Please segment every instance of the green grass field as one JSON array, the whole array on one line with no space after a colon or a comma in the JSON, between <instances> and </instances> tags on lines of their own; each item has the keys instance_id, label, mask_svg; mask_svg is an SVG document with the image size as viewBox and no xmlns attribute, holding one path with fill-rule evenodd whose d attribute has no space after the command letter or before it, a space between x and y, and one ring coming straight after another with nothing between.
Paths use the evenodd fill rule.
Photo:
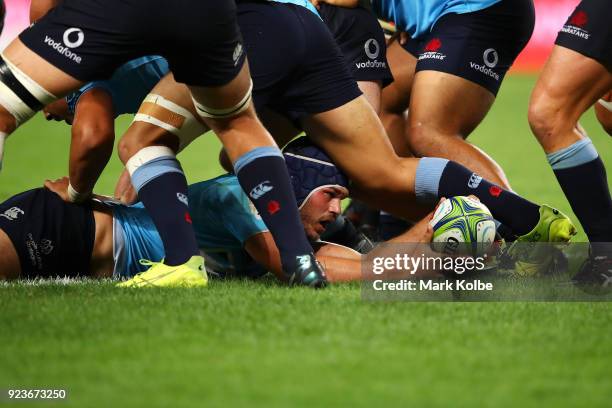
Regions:
<instances>
[{"instance_id":1,"label":"green grass field","mask_svg":"<svg viewBox=\"0 0 612 408\"><path fill-rule=\"evenodd\" d=\"M612 334L611 303L484 303L364 302L359 284L336 286L323 291L285 288L268 279L261 282L214 282L205 290L118 290L111 282L87 283L0 284L0 388L67 388L69 397L63 402L42 402L40 406L100 407L237 406L252 405L270 407L309 406L524 407L608 407L612 398L610 338ZM535 77L513 75L506 80L494 108L471 139L501 163L516 191L535 201L553 204L568 214L572 212L528 127L526 116L527 102ZM0 177L0 199L42 184L42 180L67 174L68 127L36 117L7 141L5 164ZM221 171L215 160L219 146L213 135L206 135L180 157L191 182L218 175ZM612 169L612 145L589 111L583 121L608 168ZM110 194L121 167L115 156L97 185L97 192ZM119 119L117 135L129 124L129 117ZM0 394L0 407L10 403ZM577 240L586 239L582 231Z\"/></svg>"}]
</instances>

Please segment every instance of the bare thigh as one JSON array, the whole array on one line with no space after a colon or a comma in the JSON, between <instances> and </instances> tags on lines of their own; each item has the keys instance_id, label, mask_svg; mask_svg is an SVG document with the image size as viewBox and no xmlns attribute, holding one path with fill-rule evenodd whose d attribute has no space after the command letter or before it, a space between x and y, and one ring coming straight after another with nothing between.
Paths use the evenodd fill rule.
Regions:
<instances>
[{"instance_id":1,"label":"bare thigh","mask_svg":"<svg viewBox=\"0 0 612 408\"><path fill-rule=\"evenodd\" d=\"M410 129L425 127L447 135L455 135L465 138L480 124L490 109L495 99L494 95L484 87L460 77L446 73L435 71L421 71L416 74L413 85L410 104L409 119Z\"/></svg>"},{"instance_id":2,"label":"bare thigh","mask_svg":"<svg viewBox=\"0 0 612 408\"><path fill-rule=\"evenodd\" d=\"M351 179L351 195L361 199L375 208L380 208L402 217L413 219L422 215L426 208L416 205L414 187L415 176L418 159L401 158L396 155L376 114L365 98L362 96L338 108L303 119L303 126L310 138L327 152L334 161Z\"/></svg>"},{"instance_id":3,"label":"bare thigh","mask_svg":"<svg viewBox=\"0 0 612 408\"><path fill-rule=\"evenodd\" d=\"M19 277L21 272L19 257L12 242L6 233L0 229L0 254L2 254L0 257L0 279L15 279Z\"/></svg>"},{"instance_id":4,"label":"bare thigh","mask_svg":"<svg viewBox=\"0 0 612 408\"><path fill-rule=\"evenodd\" d=\"M531 97L529 109L529 121L533 131L546 152L550 153L565 147L573 141L579 139L579 135L573 130L581 115L603 95L612 88L612 74L600 63L575 51L556 45L553 50L536 84Z\"/></svg>"}]
</instances>

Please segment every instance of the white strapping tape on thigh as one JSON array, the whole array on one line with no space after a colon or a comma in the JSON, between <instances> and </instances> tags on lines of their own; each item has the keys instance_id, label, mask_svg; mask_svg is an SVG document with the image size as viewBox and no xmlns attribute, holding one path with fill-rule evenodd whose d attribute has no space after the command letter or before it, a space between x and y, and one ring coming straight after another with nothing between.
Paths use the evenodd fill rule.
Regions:
<instances>
[{"instance_id":1,"label":"white strapping tape on thigh","mask_svg":"<svg viewBox=\"0 0 612 408\"><path fill-rule=\"evenodd\" d=\"M227 118L237 115L245 110L249 107L252 96L253 83L251 79L249 87L247 91L241 101L234 106L229 108L219 109L212 108L204 106L194 99L192 94L192 99L197 112L201 117L206 118L220 119Z\"/></svg>"},{"instance_id":2,"label":"white strapping tape on thigh","mask_svg":"<svg viewBox=\"0 0 612 408\"><path fill-rule=\"evenodd\" d=\"M603 99L599 99L599 101L598 102L605 108L609 111L612 112L612 101L606 101Z\"/></svg>"},{"instance_id":3,"label":"white strapping tape on thigh","mask_svg":"<svg viewBox=\"0 0 612 408\"><path fill-rule=\"evenodd\" d=\"M140 166L153 160L162 157L175 157L174 151L168 147L164 146L149 146L139 150L137 153L128 160L125 166L131 176Z\"/></svg>"},{"instance_id":4,"label":"white strapping tape on thigh","mask_svg":"<svg viewBox=\"0 0 612 408\"><path fill-rule=\"evenodd\" d=\"M179 151L183 149L195 139L207 131L207 127L198 121L190 111L158 94L148 94L143 101L138 111L133 120L152 124L164 129L178 137L180 142Z\"/></svg>"},{"instance_id":5,"label":"white strapping tape on thigh","mask_svg":"<svg viewBox=\"0 0 612 408\"><path fill-rule=\"evenodd\" d=\"M10 89L4 83L0 82L0 104L8 110L15 118L18 126L26 121L36 113L28 106ZM2 54L0 54L15 77L41 104L45 106L57 99L57 98L38 84L13 64Z\"/></svg>"},{"instance_id":6,"label":"white strapping tape on thigh","mask_svg":"<svg viewBox=\"0 0 612 408\"><path fill-rule=\"evenodd\" d=\"M4 152L4 147L6 139L8 136L6 133L0 132L0 170L2 169Z\"/></svg>"}]
</instances>

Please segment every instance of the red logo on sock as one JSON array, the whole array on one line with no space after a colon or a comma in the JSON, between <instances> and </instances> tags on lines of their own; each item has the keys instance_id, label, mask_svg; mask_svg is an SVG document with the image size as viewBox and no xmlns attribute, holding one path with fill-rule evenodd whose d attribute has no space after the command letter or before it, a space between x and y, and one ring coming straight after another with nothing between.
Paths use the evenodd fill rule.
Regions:
<instances>
[{"instance_id":1,"label":"red logo on sock","mask_svg":"<svg viewBox=\"0 0 612 408\"><path fill-rule=\"evenodd\" d=\"M190 215L189 212L185 212L185 213L184 217L186 222L190 224L192 224L192 220Z\"/></svg>"},{"instance_id":2,"label":"red logo on sock","mask_svg":"<svg viewBox=\"0 0 612 408\"><path fill-rule=\"evenodd\" d=\"M489 193L494 197L499 197L503 190L500 187L493 185L489 188Z\"/></svg>"},{"instance_id":3,"label":"red logo on sock","mask_svg":"<svg viewBox=\"0 0 612 408\"><path fill-rule=\"evenodd\" d=\"M278 212L281 208L281 207L278 201L273 200L269 202L268 201L267 209L270 215L273 215Z\"/></svg>"},{"instance_id":4,"label":"red logo on sock","mask_svg":"<svg viewBox=\"0 0 612 408\"><path fill-rule=\"evenodd\" d=\"M579 27L583 27L588 22L588 18L587 14L583 11L577 11L571 18L569 24Z\"/></svg>"}]
</instances>

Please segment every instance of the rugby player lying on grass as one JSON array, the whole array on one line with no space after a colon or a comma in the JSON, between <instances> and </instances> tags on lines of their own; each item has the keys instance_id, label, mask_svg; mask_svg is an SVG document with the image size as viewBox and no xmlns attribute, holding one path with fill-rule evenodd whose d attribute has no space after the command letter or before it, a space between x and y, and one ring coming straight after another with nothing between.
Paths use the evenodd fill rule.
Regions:
<instances>
[{"instance_id":1,"label":"rugby player lying on grass","mask_svg":"<svg viewBox=\"0 0 612 408\"><path fill-rule=\"evenodd\" d=\"M94 278L131 278L146 269L150 262L138 261L143 258L158 263L163 256L163 245L152 221L141 203L131 206L105 201L93 201L84 205L66 203L48 189L40 188L17 195L0 205L0 277L5 279L65 276L82 276ZM206 260L206 270L216 275L227 276L260 277L269 271L284 280L278 249L270 233L243 191L235 175L227 174L214 179L190 185L188 194L193 224L199 246ZM325 154L302 138L291 143L284 153L299 207L306 234L315 245L318 261L323 264L330 282L361 280L361 254L348 247L319 241L320 236L341 211L340 202L348 194L346 177L331 162ZM427 218L393 241L398 242L430 242L432 233ZM421 270L415 277L436 274ZM65 178L60 181L65 185L69 180ZM190 282L179 282L187 287Z\"/></svg>"}]
</instances>

